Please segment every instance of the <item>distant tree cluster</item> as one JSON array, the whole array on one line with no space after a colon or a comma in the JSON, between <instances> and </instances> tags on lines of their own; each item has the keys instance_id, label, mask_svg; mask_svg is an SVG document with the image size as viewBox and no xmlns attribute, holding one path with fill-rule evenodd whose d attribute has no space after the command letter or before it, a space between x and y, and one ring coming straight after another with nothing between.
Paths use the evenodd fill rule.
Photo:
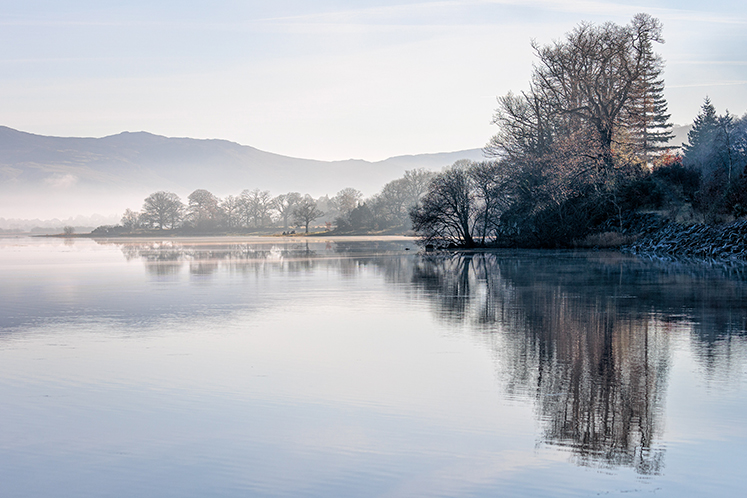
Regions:
<instances>
[{"instance_id":1,"label":"distant tree cluster","mask_svg":"<svg viewBox=\"0 0 747 498\"><path fill-rule=\"evenodd\" d=\"M359 192L351 189L346 189L337 194L332 200L339 214L335 219L336 230L340 232L361 231L378 231L395 228L406 232L412 225L408 214L427 190L432 179L437 175L433 172L422 169L405 171L404 177L388 182L379 193L368 199L363 199Z\"/></svg>"},{"instance_id":2,"label":"distant tree cluster","mask_svg":"<svg viewBox=\"0 0 747 498\"><path fill-rule=\"evenodd\" d=\"M258 230L281 226L287 229L291 225L304 227L307 232L311 223L325 214L317 206L317 201L310 196L294 192L271 197L270 192L257 189L244 191L238 196L229 195L222 200L205 189L199 189L189 194L186 206L177 194L163 191L156 192L146 197L141 212L135 212L130 209L126 210L121 220L121 225L126 231L145 230L183 229L201 232Z\"/></svg>"},{"instance_id":3,"label":"distant tree cluster","mask_svg":"<svg viewBox=\"0 0 747 498\"><path fill-rule=\"evenodd\" d=\"M286 232L292 227L301 228L307 233L315 222L327 220L324 227L329 231L334 227L340 233L358 230L381 230L389 228L409 229L408 211L425 191L434 173L421 169L406 171L403 177L388 183L380 193L366 200L361 192L353 188L345 188L331 198L324 196L317 199L297 192L291 192L272 197L268 190L243 190L239 196L229 195L221 199L205 189L197 189L189 195L185 204L177 194L164 191L153 192L146 198L140 211L126 210L118 227L100 227L97 233L106 234L153 230L177 230L201 233L230 232L243 232L282 228Z\"/></svg>"},{"instance_id":4,"label":"distant tree cluster","mask_svg":"<svg viewBox=\"0 0 747 498\"><path fill-rule=\"evenodd\" d=\"M581 23L563 39L546 46L532 44L537 58L528 91L500 96L493 122L499 130L483 150L494 161L479 163L459 163L439 174L411 215L414 228L425 240L436 244L465 246L494 245L544 247L568 246L617 222L621 230L625 217L639 209L660 209L686 203L703 213L738 216L745 214L745 119L717 115L708 100L691 133L683 156L673 155L667 144L672 137L666 101L663 96L662 58L652 50L655 43L663 43L660 21L646 14L637 14L628 25Z\"/></svg>"}]
</instances>

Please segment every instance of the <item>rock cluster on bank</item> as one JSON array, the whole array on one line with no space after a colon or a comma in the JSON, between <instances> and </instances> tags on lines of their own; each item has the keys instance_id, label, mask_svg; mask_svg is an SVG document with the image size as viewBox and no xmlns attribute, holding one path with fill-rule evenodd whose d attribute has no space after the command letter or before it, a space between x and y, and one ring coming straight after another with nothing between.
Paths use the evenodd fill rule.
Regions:
<instances>
[{"instance_id":1,"label":"rock cluster on bank","mask_svg":"<svg viewBox=\"0 0 747 498\"><path fill-rule=\"evenodd\" d=\"M708 260L734 260L747 261L747 220L743 219L731 223L719 225L698 224L686 225L663 221L654 217L646 217L637 220L624 230L630 234L637 233L637 238L623 249L638 254L647 254L660 256L698 258Z\"/></svg>"}]
</instances>

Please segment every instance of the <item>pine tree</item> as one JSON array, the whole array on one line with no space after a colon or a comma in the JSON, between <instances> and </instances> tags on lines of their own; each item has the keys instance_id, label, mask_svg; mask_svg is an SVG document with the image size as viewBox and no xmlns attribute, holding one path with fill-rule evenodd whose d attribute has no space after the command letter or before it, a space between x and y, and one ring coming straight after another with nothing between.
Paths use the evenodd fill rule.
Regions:
<instances>
[{"instance_id":1,"label":"pine tree","mask_svg":"<svg viewBox=\"0 0 747 498\"><path fill-rule=\"evenodd\" d=\"M673 148L666 145L674 136L671 132L672 124L668 122L671 115L667 113L667 102L663 95L664 82L661 77L663 62L660 56L653 51L652 40L645 40L641 43L643 63L643 68L640 76L633 86L630 99L626 107L622 120L629 135L630 145L645 165L652 161L654 157ZM664 42L660 39L655 41Z\"/></svg>"},{"instance_id":2,"label":"pine tree","mask_svg":"<svg viewBox=\"0 0 747 498\"><path fill-rule=\"evenodd\" d=\"M711 170L715 167L717 160L717 143L719 136L720 123L715 108L708 97L706 97L700 113L695 119L691 129L688 133L688 144L683 144L683 150L684 156L683 161L686 166L693 167L701 170L707 172Z\"/></svg>"}]
</instances>

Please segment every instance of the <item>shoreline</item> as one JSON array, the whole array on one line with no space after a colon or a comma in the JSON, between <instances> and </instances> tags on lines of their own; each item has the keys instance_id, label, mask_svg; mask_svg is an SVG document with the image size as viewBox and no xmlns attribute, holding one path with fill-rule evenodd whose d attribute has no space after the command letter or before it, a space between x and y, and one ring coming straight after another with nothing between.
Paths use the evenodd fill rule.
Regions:
<instances>
[{"instance_id":1,"label":"shoreline","mask_svg":"<svg viewBox=\"0 0 747 498\"><path fill-rule=\"evenodd\" d=\"M730 223L715 225L705 223L686 225L664 220L658 217L645 217L617 234L628 239L627 243L612 245L582 246L551 249L565 251L606 251L626 253L643 257L677 261L699 261L707 263L727 263L734 262L747 264L747 219L741 219ZM280 239L288 242L305 240L330 241L400 240L414 242L421 246L424 253L432 253L418 239L416 235L374 233L338 234L326 231L294 234L264 233L182 233L166 230L162 232L144 232L121 234L96 234L92 233L70 234L16 234L12 235L43 238L117 240L127 241L163 239L196 240L221 240L267 242ZM547 251L542 248L501 246L471 247L437 247L434 252L449 252L472 253L513 250L532 251Z\"/></svg>"}]
</instances>

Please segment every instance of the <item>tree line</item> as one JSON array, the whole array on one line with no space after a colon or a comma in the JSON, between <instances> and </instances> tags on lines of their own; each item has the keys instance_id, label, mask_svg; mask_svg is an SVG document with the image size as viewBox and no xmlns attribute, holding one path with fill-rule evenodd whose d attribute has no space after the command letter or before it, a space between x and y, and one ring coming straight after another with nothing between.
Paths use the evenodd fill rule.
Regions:
<instances>
[{"instance_id":1,"label":"tree line","mask_svg":"<svg viewBox=\"0 0 747 498\"><path fill-rule=\"evenodd\" d=\"M663 60L654 50L654 44L664 43L661 22L647 14L637 14L628 25L581 23L564 38L543 47L533 42L536 59L528 90L499 97L493 122L499 130L483 150L491 160L477 163L459 162L438 175L411 214L414 229L426 243L471 247L491 245L537 247L570 246L603 231L622 231L633 214L641 210L657 210L678 221L685 215L711 222L724 221L747 214L747 179L744 172L747 155L747 117L737 118L727 113L719 117L707 97L681 154L672 154L670 117L663 94Z\"/></svg>"},{"instance_id":2,"label":"tree line","mask_svg":"<svg viewBox=\"0 0 747 498\"><path fill-rule=\"evenodd\" d=\"M662 74L664 62L653 47L664 42L661 22L647 14L638 14L626 25L581 23L563 38L547 45L532 44L536 59L527 90L499 97L493 121L499 130L484 148L485 162L460 161L438 173L415 169L386 184L378 194L367 198L354 188L345 188L332 197L314 198L294 191L273 197L268 190L253 189L221 199L203 189L195 190L184 204L175 193L157 192L147 197L140 212L126 210L118 231L177 229L202 232L233 232L298 227L308 231L315 221L340 234L414 229L424 243L445 246L565 247L587 243L600 235L626 233L641 211L653 211L674 221L718 223L747 215L747 116L719 115L707 97L681 152L674 152Z\"/></svg>"},{"instance_id":3,"label":"tree line","mask_svg":"<svg viewBox=\"0 0 747 498\"><path fill-rule=\"evenodd\" d=\"M293 192L272 196L269 191L260 189L244 190L238 195L229 195L221 199L206 189L198 189L189 194L186 204L176 193L163 191L154 192L145 198L141 210L126 209L118 227L100 227L94 232L100 235L155 230L173 230L202 233L255 231L282 228L286 233L291 228L299 228L308 233L314 222L324 222L325 229L344 233L356 231L375 231L397 228L404 231L410 228L409 211L425 191L434 173L421 169L405 171L404 176L386 184L380 192L366 200L358 189L350 187L340 190L334 197L324 196L314 199L311 195Z\"/></svg>"}]
</instances>

